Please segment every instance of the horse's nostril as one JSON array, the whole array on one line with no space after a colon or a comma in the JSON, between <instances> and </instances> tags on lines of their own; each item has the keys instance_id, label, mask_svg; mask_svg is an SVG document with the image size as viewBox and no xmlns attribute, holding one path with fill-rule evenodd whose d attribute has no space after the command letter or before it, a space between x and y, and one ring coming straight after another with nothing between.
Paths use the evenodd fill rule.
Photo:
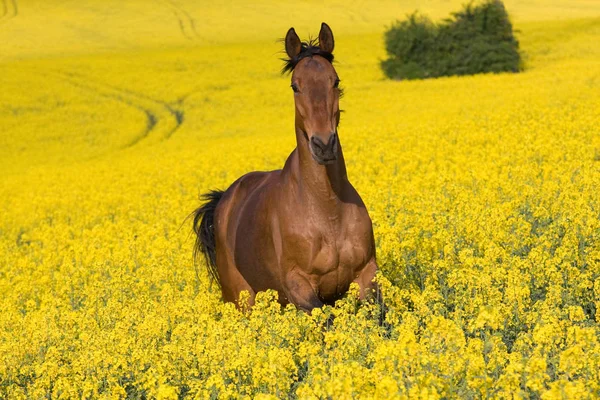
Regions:
<instances>
[{"instance_id":1,"label":"horse's nostril","mask_svg":"<svg viewBox=\"0 0 600 400\"><path fill-rule=\"evenodd\" d=\"M329 139L328 144L328 146L331 150L332 149L335 147L337 140L337 134L332 134Z\"/></svg>"},{"instance_id":2,"label":"horse's nostril","mask_svg":"<svg viewBox=\"0 0 600 400\"><path fill-rule=\"evenodd\" d=\"M320 150L325 150L327 146L327 145L324 144L320 138L313 136L311 139L312 142L314 146L315 146Z\"/></svg>"},{"instance_id":3,"label":"horse's nostril","mask_svg":"<svg viewBox=\"0 0 600 400\"><path fill-rule=\"evenodd\" d=\"M310 145L313 155L319 159L329 160L327 161L335 160L337 156L337 136L335 133L329 135L325 144L320 137L316 136L312 136L310 141Z\"/></svg>"}]
</instances>

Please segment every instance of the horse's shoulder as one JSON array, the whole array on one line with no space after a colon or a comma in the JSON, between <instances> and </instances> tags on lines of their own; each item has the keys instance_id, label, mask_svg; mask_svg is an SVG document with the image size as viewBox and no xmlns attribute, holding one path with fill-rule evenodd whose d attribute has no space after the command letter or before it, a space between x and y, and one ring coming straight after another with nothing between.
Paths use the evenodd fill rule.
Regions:
<instances>
[{"instance_id":1,"label":"horse's shoulder","mask_svg":"<svg viewBox=\"0 0 600 400\"><path fill-rule=\"evenodd\" d=\"M227 190L223 197L223 208L229 210L235 214L242 213L250 209L252 213L260 212L263 215L265 208L269 207L268 201L265 201L269 196L270 189L273 188L279 171L255 171L246 174L237 179Z\"/></svg>"},{"instance_id":2,"label":"horse's shoulder","mask_svg":"<svg viewBox=\"0 0 600 400\"><path fill-rule=\"evenodd\" d=\"M246 196L253 192L264 184L272 180L273 174L278 171L254 171L243 175L231 184L229 188L227 189L225 194L230 196L237 195L242 195Z\"/></svg>"}]
</instances>

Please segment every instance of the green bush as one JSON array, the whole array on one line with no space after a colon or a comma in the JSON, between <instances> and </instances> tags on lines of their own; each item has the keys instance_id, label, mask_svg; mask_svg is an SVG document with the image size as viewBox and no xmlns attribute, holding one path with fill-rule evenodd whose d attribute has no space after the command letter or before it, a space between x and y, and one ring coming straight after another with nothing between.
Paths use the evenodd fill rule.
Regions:
<instances>
[{"instance_id":1,"label":"green bush","mask_svg":"<svg viewBox=\"0 0 600 400\"><path fill-rule=\"evenodd\" d=\"M518 72L521 68L521 58L519 52L519 44L513 33L512 25L502 1L498 0L486 0L477 5L472 2L464 6L461 11L452 13L451 17L437 24L433 23L429 18L416 12L408 16L406 20L396 21L385 34L385 43L389 59L382 61L382 69L388 77L396 79L419 79L443 76L464 75L491 72Z\"/></svg>"}]
</instances>

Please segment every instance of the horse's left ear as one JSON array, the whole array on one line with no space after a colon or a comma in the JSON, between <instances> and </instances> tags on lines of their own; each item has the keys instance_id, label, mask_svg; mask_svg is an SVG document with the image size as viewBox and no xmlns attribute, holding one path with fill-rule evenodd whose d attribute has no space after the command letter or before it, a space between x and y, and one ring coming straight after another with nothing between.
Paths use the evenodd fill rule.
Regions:
<instances>
[{"instance_id":1,"label":"horse's left ear","mask_svg":"<svg viewBox=\"0 0 600 400\"><path fill-rule=\"evenodd\" d=\"M320 49L328 53L332 53L334 48L334 41L333 34L331 28L327 24L323 22L320 29L319 38L319 45Z\"/></svg>"}]
</instances>

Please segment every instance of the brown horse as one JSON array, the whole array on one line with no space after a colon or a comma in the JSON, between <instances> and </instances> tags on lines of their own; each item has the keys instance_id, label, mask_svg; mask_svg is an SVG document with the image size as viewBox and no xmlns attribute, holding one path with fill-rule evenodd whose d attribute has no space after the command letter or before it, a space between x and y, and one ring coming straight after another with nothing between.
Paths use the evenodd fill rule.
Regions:
<instances>
[{"instance_id":1,"label":"brown horse","mask_svg":"<svg viewBox=\"0 0 600 400\"><path fill-rule=\"evenodd\" d=\"M359 284L361 299L378 290L374 279L377 269L372 224L366 208L358 193L348 180L341 145L338 137L340 81L332 64L334 43L332 30L323 22L317 42L301 42L294 29L289 29L285 38L285 51L289 57L284 68L285 72L292 71L291 87L294 91L296 147L281 170L249 173L238 179L225 192L213 191L202 196L207 202L194 212L194 230L197 236L195 254L204 253L211 276L220 284L224 301L237 302L241 291L248 290L252 306L256 292L271 289L277 290L280 304L292 303L306 312L326 304L332 304L346 292L353 281Z\"/></svg>"}]
</instances>

